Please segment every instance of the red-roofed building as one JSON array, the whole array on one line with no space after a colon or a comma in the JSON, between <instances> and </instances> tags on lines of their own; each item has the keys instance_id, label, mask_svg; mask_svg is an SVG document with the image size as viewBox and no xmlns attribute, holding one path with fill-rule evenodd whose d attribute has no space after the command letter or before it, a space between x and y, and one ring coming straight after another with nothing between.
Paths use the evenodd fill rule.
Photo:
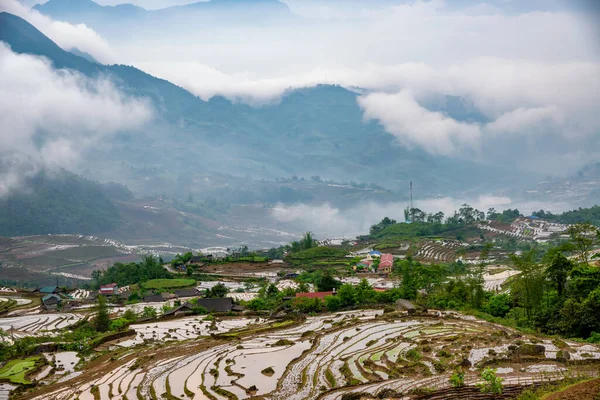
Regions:
<instances>
[{"instance_id":1,"label":"red-roofed building","mask_svg":"<svg viewBox=\"0 0 600 400\"><path fill-rule=\"evenodd\" d=\"M393 265L393 255L389 253L385 253L387 254L382 254L378 268L378 272L381 273L391 273Z\"/></svg>"},{"instance_id":2,"label":"red-roofed building","mask_svg":"<svg viewBox=\"0 0 600 400\"><path fill-rule=\"evenodd\" d=\"M104 295L113 295L118 294L118 285L115 283L110 283L112 284L102 286L100 287L99 294Z\"/></svg>"},{"instance_id":3,"label":"red-roofed building","mask_svg":"<svg viewBox=\"0 0 600 400\"><path fill-rule=\"evenodd\" d=\"M327 291L329 292L312 292L296 293L295 297L298 298L304 297L307 298L315 298L324 299L326 296L335 295L335 292L331 291Z\"/></svg>"}]
</instances>

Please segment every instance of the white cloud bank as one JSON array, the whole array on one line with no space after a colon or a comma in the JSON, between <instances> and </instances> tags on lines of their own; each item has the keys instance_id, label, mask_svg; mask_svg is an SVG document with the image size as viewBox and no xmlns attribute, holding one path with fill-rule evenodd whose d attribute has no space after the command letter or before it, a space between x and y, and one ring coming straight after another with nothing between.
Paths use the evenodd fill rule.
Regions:
<instances>
[{"instance_id":1,"label":"white cloud bank","mask_svg":"<svg viewBox=\"0 0 600 400\"><path fill-rule=\"evenodd\" d=\"M271 216L274 220L298 231L312 231L319 239L330 238L351 238L368 233L370 227L385 217L389 217L398 221L405 221L403 212L408 204L404 202L392 202L386 203L366 202L349 208L341 209L326 203L318 205L298 204L289 206L280 204L272 209ZM526 215L534 211L542 209L560 212L571 208L569 204L552 204L540 202L514 202L511 198L502 196L483 195L478 197L461 199L447 197L431 199L418 200L414 206L428 213L435 213L442 210L446 217L451 215L465 203L485 212L490 208L501 210L512 208L517 208Z\"/></svg>"},{"instance_id":2,"label":"white cloud bank","mask_svg":"<svg viewBox=\"0 0 600 400\"><path fill-rule=\"evenodd\" d=\"M567 158L580 161L567 164L534 160L523 168L536 168L538 172L569 173L575 168L598 157L600 152L600 96L600 40L596 22L583 15L555 6L552 11L509 12L497 7L500 2L459 10L450 0L408 1L399 6L382 0L377 7L363 6L365 2L314 2L302 9L303 20L291 25L255 28L223 27L213 32L185 32L145 38L147 44L121 42L114 44L123 58L144 70L180 85L205 99L218 94L240 101L261 103L277 100L287 88L309 86L325 82L364 88L369 92L360 101L367 119L376 119L405 146L420 147L439 156L487 157L490 151L503 151L507 162L540 156L555 160ZM465 122L425 109L426 100L448 95L465 98L491 122ZM291 0L290 6L294 12L304 2ZM340 7L342 3L352 3L354 7ZM523 153L510 151L516 145ZM543 151L540 143L549 143Z\"/></svg>"},{"instance_id":3,"label":"white cloud bank","mask_svg":"<svg viewBox=\"0 0 600 400\"><path fill-rule=\"evenodd\" d=\"M47 60L27 55L14 54L5 44L0 43L0 85L2 92L0 99L0 162L0 196L6 195L23 183L23 179L34 174L41 168L48 166L72 167L78 162L81 154L104 137L121 131L138 129L152 117L152 111L145 101L126 97L115 88L108 79L92 80L70 71L53 69Z\"/></svg>"},{"instance_id":4,"label":"white cloud bank","mask_svg":"<svg viewBox=\"0 0 600 400\"><path fill-rule=\"evenodd\" d=\"M396 94L378 93L370 94L359 98L359 103L365 111L365 119L377 119L385 126L387 131L395 135L402 144L410 146L416 145L434 154L453 155L465 147L473 148L477 147L481 136L480 127L475 124L459 122L438 112L432 112L419 105L412 95L407 89Z\"/></svg>"},{"instance_id":5,"label":"white cloud bank","mask_svg":"<svg viewBox=\"0 0 600 400\"><path fill-rule=\"evenodd\" d=\"M18 16L26 20L47 36L65 50L70 50L75 48L88 53L101 63L112 63L115 59L115 55L106 41L92 29L83 24L74 25L66 22L56 21L36 11L25 6L16 0L2 0L0 3L0 12L4 11Z\"/></svg>"}]
</instances>

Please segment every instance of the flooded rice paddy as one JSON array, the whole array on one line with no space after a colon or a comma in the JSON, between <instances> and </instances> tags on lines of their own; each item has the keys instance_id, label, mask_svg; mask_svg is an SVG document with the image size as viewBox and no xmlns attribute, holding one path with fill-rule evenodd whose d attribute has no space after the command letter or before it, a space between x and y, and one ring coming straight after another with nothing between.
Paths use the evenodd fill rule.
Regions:
<instances>
[{"instance_id":1,"label":"flooded rice paddy","mask_svg":"<svg viewBox=\"0 0 600 400\"><path fill-rule=\"evenodd\" d=\"M405 392L413 388L444 385L454 369L463 366L474 385L481 369L492 363L506 381L531 382L549 374L565 373L565 365L557 360L552 343L541 343L550 348L533 359L521 360L518 356L519 345L538 343L509 329L468 318L456 318L446 314L436 318L432 315L414 317L398 313L384 314L379 310L366 310L309 317L305 320L276 325L263 319L239 318L205 321L200 317L187 317L166 322L139 324L132 326L137 335L112 347L115 352L108 365L85 368L80 376L75 374L37 399L152 399L168 398L189 399L242 399L257 396L266 399L340 399L344 394L359 393L374 397L385 391ZM572 358L600 359L600 350L596 346L565 342ZM70 364L63 352L64 364Z\"/></svg>"}]
</instances>

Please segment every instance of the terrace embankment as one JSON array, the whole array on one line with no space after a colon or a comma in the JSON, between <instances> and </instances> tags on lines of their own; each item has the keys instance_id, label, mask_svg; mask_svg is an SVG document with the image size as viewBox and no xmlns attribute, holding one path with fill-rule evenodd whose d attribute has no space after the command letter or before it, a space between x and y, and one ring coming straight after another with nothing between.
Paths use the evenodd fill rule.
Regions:
<instances>
[{"instance_id":1,"label":"terrace embankment","mask_svg":"<svg viewBox=\"0 0 600 400\"><path fill-rule=\"evenodd\" d=\"M157 399L164 398L224 400L250 398L298 400L311 399L339 399L392 397L388 394L417 395L427 393L432 389L448 390L450 374L457 369L465 370L467 387L463 393L472 392L483 368L493 367L504 380L507 387L532 385L536 382L561 379L571 373L591 374L596 373L600 347L562 340L560 350L552 340L523 335L515 331L456 313L432 313L415 316L399 312L385 314L380 310L361 310L310 317L301 322L269 324L249 319L247 324L216 321L213 328L218 335L211 338L203 322L183 319L179 328L170 320L172 332L162 332L157 324L143 325L144 335L126 348L116 346L108 353L84 366L82 374L64 382L49 385L23 398L44 400L61 399Z\"/></svg>"}]
</instances>

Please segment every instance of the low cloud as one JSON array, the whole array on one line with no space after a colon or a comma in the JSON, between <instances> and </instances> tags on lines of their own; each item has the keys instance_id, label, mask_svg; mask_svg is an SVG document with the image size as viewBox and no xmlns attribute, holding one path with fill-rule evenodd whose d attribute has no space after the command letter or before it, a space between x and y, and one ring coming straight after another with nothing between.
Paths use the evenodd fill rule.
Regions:
<instances>
[{"instance_id":1,"label":"low cloud","mask_svg":"<svg viewBox=\"0 0 600 400\"><path fill-rule=\"evenodd\" d=\"M78 163L83 152L107 136L125 130L137 130L152 117L152 112L147 102L125 96L114 87L110 80L102 78L92 80L71 71L53 69L49 61L42 58L14 53L0 41L0 85L3 93L0 97L0 151L2 163L0 167L0 197L21 185L24 179L49 166L72 167Z\"/></svg>"},{"instance_id":2,"label":"low cloud","mask_svg":"<svg viewBox=\"0 0 600 400\"><path fill-rule=\"evenodd\" d=\"M359 235L368 234L370 227L385 217L391 218L400 222L404 222L404 209L409 205L405 202L390 202L386 203L366 202L349 208L339 208L326 203L316 205L312 204L278 205L272 209L271 216L276 222L281 223L298 231L312 231L319 239L330 238L353 238ZM522 214L528 215L533 211L543 209L559 212L572 208L570 204L548 203L536 201L514 201L510 198L503 196L483 195L478 197L461 199L447 197L431 199L421 199L415 202L414 206L428 213L434 213L441 211L448 217L466 203L486 213L489 208L500 210L511 208L518 208Z\"/></svg>"},{"instance_id":3,"label":"low cloud","mask_svg":"<svg viewBox=\"0 0 600 400\"><path fill-rule=\"evenodd\" d=\"M288 88L310 86L324 82L362 88L366 94L360 101L367 118L379 120L402 146L423 148L437 155L484 158L497 165L527 163L522 169L536 168L536 172L567 174L597 156L600 127L600 98L596 95L600 90L600 42L596 23L567 7L548 7L547 2L525 2L485 1L480 5L466 9L452 1L382 1L365 2L351 0L324 2L293 0L287 2L292 11L304 17L290 26L270 25L260 28L223 26L201 36L182 30L169 36L154 37L150 31L144 38L148 46L124 40L114 44L126 61L160 77L173 81L205 99L217 94L248 103L276 102ZM427 110L428 99L455 96L464 99L485 117L485 121L463 121L456 117ZM558 167L557 159L566 154L580 163L570 163L568 171ZM583 148L584 158L571 156L580 153ZM501 150L505 154L494 158Z\"/></svg>"},{"instance_id":4,"label":"low cloud","mask_svg":"<svg viewBox=\"0 0 600 400\"><path fill-rule=\"evenodd\" d=\"M365 119L376 119L380 121L389 133L393 134L401 143L408 146L416 145L434 154L449 155L455 155L465 148L477 148L481 134L479 125L460 122L446 116L439 112L430 111L419 105L408 89L395 94L379 93L370 94L359 98L359 103L364 110Z\"/></svg>"},{"instance_id":5,"label":"low cloud","mask_svg":"<svg viewBox=\"0 0 600 400\"><path fill-rule=\"evenodd\" d=\"M25 6L16 0L3 0L0 4L0 12L4 11L18 16L26 20L47 36L65 50L78 49L91 55L100 62L105 63L109 63L114 62L115 56L107 42L97 33L92 29L83 24L74 25L66 22L56 21L36 11Z\"/></svg>"}]
</instances>

